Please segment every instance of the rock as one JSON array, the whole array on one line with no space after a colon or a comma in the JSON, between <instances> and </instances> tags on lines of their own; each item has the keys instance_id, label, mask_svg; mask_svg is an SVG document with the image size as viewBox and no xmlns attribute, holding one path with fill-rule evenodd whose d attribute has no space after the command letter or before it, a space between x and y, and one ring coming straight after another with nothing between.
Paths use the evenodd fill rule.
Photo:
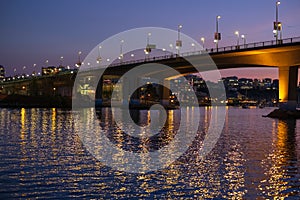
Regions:
<instances>
[{"instance_id":1,"label":"rock","mask_svg":"<svg viewBox=\"0 0 300 200\"><path fill-rule=\"evenodd\" d=\"M291 110L275 109L275 110L268 114L268 115L262 117L278 118L279 119L300 119L300 111L298 110L291 111Z\"/></svg>"}]
</instances>

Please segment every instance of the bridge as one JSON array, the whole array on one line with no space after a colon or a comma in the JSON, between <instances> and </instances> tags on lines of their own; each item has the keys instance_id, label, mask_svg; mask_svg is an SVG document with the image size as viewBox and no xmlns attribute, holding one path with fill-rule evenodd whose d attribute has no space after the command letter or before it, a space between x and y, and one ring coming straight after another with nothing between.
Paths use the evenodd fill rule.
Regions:
<instances>
[{"instance_id":1,"label":"bridge","mask_svg":"<svg viewBox=\"0 0 300 200\"><path fill-rule=\"evenodd\" d=\"M170 54L162 56L156 56L151 58L122 62L114 63L107 67L103 73L104 76L113 77L119 77L128 71L140 65L145 64L158 63L166 65L178 71L182 75L192 74L198 72L193 65L186 60L191 60L195 63L201 63L201 72L212 70L208 64L202 63L209 55L215 63L219 70L233 68L241 68L245 67L249 68L254 67L276 67L279 71L279 99L281 103L289 109L295 109L297 102L297 94L296 92L298 76L298 67L300 64L300 37L281 40L276 45L276 41L269 41L245 44L244 45L207 49L208 54L203 51L197 51L184 53L179 55L175 54ZM84 71L86 79L81 81L85 84L94 81L96 71L100 69ZM70 87L70 80L75 80L67 77L66 85L60 80L55 89L59 91L59 87ZM103 79L101 79L98 87L96 93L102 94ZM2 84L2 88L12 88L13 82ZM169 77L173 77L173 73L169 74L166 70L162 72ZM163 98L169 98L169 95L163 94ZM154 73L162 73L161 71L153 72ZM73 77L73 73L69 75Z\"/></svg>"},{"instance_id":2,"label":"bridge","mask_svg":"<svg viewBox=\"0 0 300 200\"><path fill-rule=\"evenodd\" d=\"M236 68L268 67L274 67L279 69L279 100L286 109L295 109L297 102L297 91L298 71L298 67L300 64L300 37L295 38L290 38L282 40L277 45L275 40L262 42L252 43L236 46L231 46L218 48L214 48L207 50L208 54L206 54L202 51L197 51L185 53L180 55L173 54L150 58L124 62L120 63L116 63L109 66L104 73L104 75L111 75L120 76L129 70L139 65L147 63L160 63L171 67L177 70L183 75L199 72L187 60L191 60L195 63L201 63L201 71L208 71L212 69L209 64L205 65L203 62L209 55L217 66L219 70L225 69ZM162 73L160 70L156 73ZM168 73L165 70L163 73Z\"/></svg>"}]
</instances>

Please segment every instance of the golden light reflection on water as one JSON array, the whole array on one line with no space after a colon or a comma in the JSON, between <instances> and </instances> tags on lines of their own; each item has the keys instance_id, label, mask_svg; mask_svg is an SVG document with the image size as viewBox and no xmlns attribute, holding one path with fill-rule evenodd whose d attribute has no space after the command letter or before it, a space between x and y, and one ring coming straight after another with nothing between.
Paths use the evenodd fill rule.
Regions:
<instances>
[{"instance_id":1,"label":"golden light reflection on water","mask_svg":"<svg viewBox=\"0 0 300 200\"><path fill-rule=\"evenodd\" d=\"M246 192L244 189L245 185L245 172L243 168L245 160L243 154L243 152L239 144L235 144L227 154L224 161L226 166L225 168L226 172L224 176L224 177L228 182L229 191L228 195L237 199L242 199Z\"/></svg>"},{"instance_id":2,"label":"golden light reflection on water","mask_svg":"<svg viewBox=\"0 0 300 200\"><path fill-rule=\"evenodd\" d=\"M272 132L273 138L272 145L273 143L273 151L268 155L267 159L263 163L268 170L265 173L268 178L261 181L261 185L259 187L263 194L265 194L275 199L282 199L289 196L294 193L292 187L289 183L288 179L293 177L288 176L288 168L285 167L289 165L290 159L293 155L295 150L293 142L295 135L295 128L296 124L295 120L289 120L285 121L283 120L273 121L273 128ZM269 166L265 165L270 162Z\"/></svg>"},{"instance_id":3,"label":"golden light reflection on water","mask_svg":"<svg viewBox=\"0 0 300 200\"><path fill-rule=\"evenodd\" d=\"M56 125L56 108L52 108L51 124L52 132L53 133L55 133Z\"/></svg>"},{"instance_id":4,"label":"golden light reflection on water","mask_svg":"<svg viewBox=\"0 0 300 200\"><path fill-rule=\"evenodd\" d=\"M27 153L28 153L26 148L28 139L27 141L26 139L28 132L27 133L26 113L26 109L24 108L22 108L20 112L20 122L21 126L20 135L20 154L21 152L20 166L21 168L25 168L27 165L28 158ZM26 171L22 169L21 171L20 169L20 180L22 181L24 181L27 180L22 177L25 176L26 176ZM25 193L22 193L21 196L25 196Z\"/></svg>"},{"instance_id":5,"label":"golden light reflection on water","mask_svg":"<svg viewBox=\"0 0 300 200\"><path fill-rule=\"evenodd\" d=\"M76 120L78 114L58 109L38 109L0 110L1 115L0 122L4 129L0 127L1 141L1 152L7 150L7 158L1 153L0 170L2 175L6 169L8 175L1 176L7 179L1 191L9 191L17 197L31 198L35 194L45 197L57 194L63 196L67 193L71 193L76 197L82 197L90 195L94 198L166 198L173 199L182 198L199 199L212 198L235 199L252 199L255 195L249 197L247 181L252 180L254 175L260 181L259 185L251 186L258 189L263 198L282 198L294 194L293 181L297 183L297 168L291 164L295 156L297 150L295 146L295 122L291 122L272 120L266 120L262 123L270 123L271 129L264 132L264 124L258 133L244 131L245 127L252 128L253 124L259 124L261 120L244 114L244 117L236 108L238 119L249 120L242 124L243 128L237 127L232 121L232 116L226 116L224 134L213 151L205 161L199 161L194 153L201 145L201 141L197 141L190 151L169 166L157 172L141 174L130 174L109 168L105 166L90 155L82 144L81 139L76 135L79 126L83 126L88 132L94 124L94 120L98 121L99 130L114 131L113 139L120 149L127 142L122 135L122 131L111 122L111 112L105 108L99 112L102 117L101 121L94 115L95 109L86 110L87 124L78 124ZM169 110L165 127L166 139L171 139L178 126L180 114L177 110ZM265 148L260 144L252 148L243 146L251 138L262 137L270 132L270 141L267 136L265 142L273 143ZM201 113L202 118L199 135L204 134L210 121L211 108L202 108ZM143 124L149 123L150 111L140 111L139 117ZM116 162L128 162L122 158L123 154L112 155L112 159ZM259 166L251 161L261 157L254 154L267 155L265 160L261 161ZM139 161L142 164L148 163L149 157L145 154L141 155ZM99 142L96 147L100 151L107 151ZM261 169L261 171L251 171L252 168ZM94 138L100 132L95 131ZM7 134L6 130L14 130ZM175 149L176 145L169 147ZM85 139L93 140L93 137ZM295 171L291 172L292 167Z\"/></svg>"},{"instance_id":6,"label":"golden light reflection on water","mask_svg":"<svg viewBox=\"0 0 300 200\"><path fill-rule=\"evenodd\" d=\"M25 138L26 130L25 123L26 125L26 112L25 108L22 108L21 111L21 122L20 120L21 124L21 129L20 134L22 135L20 135L22 142Z\"/></svg>"},{"instance_id":7,"label":"golden light reflection on water","mask_svg":"<svg viewBox=\"0 0 300 200\"><path fill-rule=\"evenodd\" d=\"M32 146L35 148L37 148L38 143L36 133L35 133L37 128L37 124L35 123L31 123L30 130L30 141L32 142ZM32 109L30 110L31 114L31 121L36 122L40 121L39 120L40 115L39 114L36 109Z\"/></svg>"}]
</instances>

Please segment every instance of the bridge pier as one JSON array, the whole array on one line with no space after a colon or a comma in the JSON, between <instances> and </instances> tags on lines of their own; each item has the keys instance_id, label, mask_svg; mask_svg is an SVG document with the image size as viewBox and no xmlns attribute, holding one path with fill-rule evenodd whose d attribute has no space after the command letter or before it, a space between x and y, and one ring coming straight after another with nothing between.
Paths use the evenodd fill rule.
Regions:
<instances>
[{"instance_id":1,"label":"bridge pier","mask_svg":"<svg viewBox=\"0 0 300 200\"><path fill-rule=\"evenodd\" d=\"M95 96L96 106L100 106L102 105L103 97L102 92L103 94L103 77L102 75L97 85L96 92Z\"/></svg>"},{"instance_id":2,"label":"bridge pier","mask_svg":"<svg viewBox=\"0 0 300 200\"><path fill-rule=\"evenodd\" d=\"M138 77L134 77L130 78L126 77L122 80L124 81L122 85L122 105L127 105L129 102L135 104L139 104L139 93L136 87L137 87L140 79Z\"/></svg>"},{"instance_id":3,"label":"bridge pier","mask_svg":"<svg viewBox=\"0 0 300 200\"><path fill-rule=\"evenodd\" d=\"M298 66L279 66L279 104L280 102L279 108L285 110L296 110L297 104L297 91L298 71Z\"/></svg>"},{"instance_id":4,"label":"bridge pier","mask_svg":"<svg viewBox=\"0 0 300 200\"><path fill-rule=\"evenodd\" d=\"M160 96L160 101L162 105L167 106L169 105L170 97L170 80L166 80L166 78L163 82L163 84L159 86L160 90L159 94Z\"/></svg>"}]
</instances>

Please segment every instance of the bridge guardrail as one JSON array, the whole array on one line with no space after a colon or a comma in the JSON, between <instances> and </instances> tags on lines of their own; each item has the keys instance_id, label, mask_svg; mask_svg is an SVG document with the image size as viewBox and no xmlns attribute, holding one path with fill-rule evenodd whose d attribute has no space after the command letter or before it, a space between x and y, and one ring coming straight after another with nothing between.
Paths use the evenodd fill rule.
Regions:
<instances>
[{"instance_id":1,"label":"bridge guardrail","mask_svg":"<svg viewBox=\"0 0 300 200\"><path fill-rule=\"evenodd\" d=\"M288 38L280 40L279 39L276 45L276 40L265 41L261 42L248 43L244 44L235 45L224 47L208 49L208 53L213 53L231 51L245 49L261 47L273 46L278 45L286 44L290 44L298 42L300 42L300 37L296 37L292 38Z\"/></svg>"},{"instance_id":2,"label":"bridge guardrail","mask_svg":"<svg viewBox=\"0 0 300 200\"><path fill-rule=\"evenodd\" d=\"M198 51L186 52L179 55L183 57L185 56L200 55L204 53L202 52L211 53L217 53L231 51L232 51L255 48L272 46L286 44L290 44L298 42L300 42L300 37L296 37L292 38L288 38L280 40L278 40L278 44L276 44L276 40L274 40L259 42L249 43L237 45L228 46L224 47L207 49L203 51L199 50ZM119 66L129 64L148 62L173 58L178 57L178 54L172 53L168 54L168 55L152 57L143 59L128 61L118 63L114 63L110 65L112 66Z\"/></svg>"}]
</instances>

